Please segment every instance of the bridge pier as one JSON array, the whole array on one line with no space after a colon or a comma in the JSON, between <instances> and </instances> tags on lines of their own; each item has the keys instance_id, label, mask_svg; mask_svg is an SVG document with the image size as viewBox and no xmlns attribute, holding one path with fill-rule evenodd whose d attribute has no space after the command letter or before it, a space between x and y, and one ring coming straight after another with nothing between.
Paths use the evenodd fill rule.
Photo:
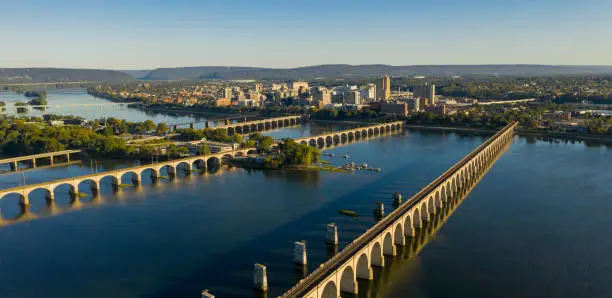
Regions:
<instances>
[{"instance_id":1,"label":"bridge pier","mask_svg":"<svg viewBox=\"0 0 612 298\"><path fill-rule=\"evenodd\" d=\"M402 197L401 193L397 192L393 194L393 205L395 208L399 207L402 203Z\"/></svg>"},{"instance_id":2,"label":"bridge pier","mask_svg":"<svg viewBox=\"0 0 612 298\"><path fill-rule=\"evenodd\" d=\"M32 168L36 168L37 166L36 162L36 158L33 158L31 161Z\"/></svg>"},{"instance_id":3,"label":"bridge pier","mask_svg":"<svg viewBox=\"0 0 612 298\"><path fill-rule=\"evenodd\" d=\"M208 289L205 289L205 290L201 292L201 298L215 298L215 296L210 293Z\"/></svg>"},{"instance_id":4,"label":"bridge pier","mask_svg":"<svg viewBox=\"0 0 612 298\"><path fill-rule=\"evenodd\" d=\"M13 171L17 171L18 167L18 163L15 161L13 162L11 162L10 165L10 170Z\"/></svg>"},{"instance_id":5,"label":"bridge pier","mask_svg":"<svg viewBox=\"0 0 612 298\"><path fill-rule=\"evenodd\" d=\"M29 199L27 195L25 195L20 198L20 205L23 206L29 206L30 204Z\"/></svg>"},{"instance_id":6,"label":"bridge pier","mask_svg":"<svg viewBox=\"0 0 612 298\"><path fill-rule=\"evenodd\" d=\"M54 164L54 156L49 156L50 164L52 167Z\"/></svg>"},{"instance_id":7,"label":"bridge pier","mask_svg":"<svg viewBox=\"0 0 612 298\"><path fill-rule=\"evenodd\" d=\"M331 223L327 225L326 242L329 245L337 245L338 243L338 236L337 227L335 223Z\"/></svg>"},{"instance_id":8,"label":"bridge pier","mask_svg":"<svg viewBox=\"0 0 612 298\"><path fill-rule=\"evenodd\" d=\"M54 191L52 190L51 190L46 193L45 198L48 201L53 201L55 199L54 195Z\"/></svg>"},{"instance_id":9,"label":"bridge pier","mask_svg":"<svg viewBox=\"0 0 612 298\"><path fill-rule=\"evenodd\" d=\"M263 292L267 292L268 288L266 266L257 263L254 265L253 284L254 288L258 290Z\"/></svg>"},{"instance_id":10,"label":"bridge pier","mask_svg":"<svg viewBox=\"0 0 612 298\"><path fill-rule=\"evenodd\" d=\"M295 242L294 243L294 256L293 260L294 264L299 265L306 265L307 263L307 258L306 245L305 241L297 241Z\"/></svg>"},{"instance_id":11,"label":"bridge pier","mask_svg":"<svg viewBox=\"0 0 612 298\"><path fill-rule=\"evenodd\" d=\"M379 202L376 203L376 206L374 210L374 215L376 220L378 221L382 219L383 216L384 218L384 203L379 201Z\"/></svg>"}]
</instances>

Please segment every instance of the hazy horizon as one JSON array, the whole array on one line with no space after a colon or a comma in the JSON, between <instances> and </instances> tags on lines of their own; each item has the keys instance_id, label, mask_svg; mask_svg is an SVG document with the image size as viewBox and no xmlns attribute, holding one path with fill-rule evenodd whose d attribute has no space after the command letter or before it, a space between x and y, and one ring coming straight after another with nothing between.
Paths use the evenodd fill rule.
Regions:
<instances>
[{"instance_id":1,"label":"hazy horizon","mask_svg":"<svg viewBox=\"0 0 612 298\"><path fill-rule=\"evenodd\" d=\"M278 67L256 66L252 66L232 65L228 66L220 65L192 65L176 66L152 68L144 68L140 69L130 68L74 68L66 67L44 66L11 67L0 67L0 70L5 69L66 69L101 70L128 71L150 71L162 68L166 69L181 68L215 67L240 68L246 67L247 68L282 69L293 69L307 67L327 66L334 65L359 66L368 66L381 65L393 67L425 67L432 66L430 67L457 66L543 66L566 67L612 67L612 65L591 65L577 64L573 65L567 64L568 65L552 64L525 64L521 63L511 64L501 64L497 63L485 64L429 64L407 65L377 64L352 64L331 63L327 64L308 65L293 67Z\"/></svg>"},{"instance_id":2,"label":"hazy horizon","mask_svg":"<svg viewBox=\"0 0 612 298\"><path fill-rule=\"evenodd\" d=\"M54 1L24 0L4 4L0 27L8 30L1 35L4 46L0 48L0 68L64 68L130 70L207 66L290 68L328 64L415 66L422 65L521 65L612 66L612 57L609 53L612 42L604 36L612 36L612 20L606 14L612 10L612 2L601 0L518 0L514 1L442 0L436 2L388 0L374 3L369 1L329 1L313 0L306 5L277 0L249 1L213 1L179 0L175 1L63 0Z\"/></svg>"}]
</instances>

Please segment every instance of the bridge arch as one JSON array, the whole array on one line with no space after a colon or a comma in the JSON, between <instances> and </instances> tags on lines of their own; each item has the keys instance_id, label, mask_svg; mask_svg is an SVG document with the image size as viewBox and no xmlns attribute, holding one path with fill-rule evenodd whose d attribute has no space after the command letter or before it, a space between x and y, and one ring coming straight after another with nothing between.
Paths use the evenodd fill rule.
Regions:
<instances>
[{"instance_id":1,"label":"bridge arch","mask_svg":"<svg viewBox=\"0 0 612 298\"><path fill-rule=\"evenodd\" d=\"M419 209L420 211L420 219L421 225L425 224L423 223L429 220L429 214L428 210L427 205L426 203L422 203Z\"/></svg>"},{"instance_id":2,"label":"bridge arch","mask_svg":"<svg viewBox=\"0 0 612 298\"><path fill-rule=\"evenodd\" d=\"M309 139L308 141L308 145L312 147L317 147L317 141L314 139Z\"/></svg>"},{"instance_id":3,"label":"bridge arch","mask_svg":"<svg viewBox=\"0 0 612 298\"><path fill-rule=\"evenodd\" d=\"M192 164L192 167L198 169L202 169L206 168L206 161L203 159L199 158L199 159L194 160Z\"/></svg>"},{"instance_id":4,"label":"bridge arch","mask_svg":"<svg viewBox=\"0 0 612 298\"><path fill-rule=\"evenodd\" d=\"M380 242L377 241L372 244L370 255L370 259L372 266L383 267L384 267L384 262L382 250Z\"/></svg>"},{"instance_id":5,"label":"bridge arch","mask_svg":"<svg viewBox=\"0 0 612 298\"><path fill-rule=\"evenodd\" d=\"M99 182L94 178L87 178L78 182L77 186L77 190L83 189L83 188L87 186L87 181L89 184L89 189L92 190L98 190L99 188Z\"/></svg>"},{"instance_id":6,"label":"bridge arch","mask_svg":"<svg viewBox=\"0 0 612 298\"><path fill-rule=\"evenodd\" d=\"M321 298L338 298L339 296L339 291L334 281L329 281L325 286L320 297Z\"/></svg>"},{"instance_id":7,"label":"bridge arch","mask_svg":"<svg viewBox=\"0 0 612 298\"><path fill-rule=\"evenodd\" d=\"M66 187L67 185L68 192L69 194L73 194L77 193L77 190L73 184L68 182L63 182L53 186L53 192L54 196L58 191L60 191L67 188Z\"/></svg>"},{"instance_id":8,"label":"bridge arch","mask_svg":"<svg viewBox=\"0 0 612 298\"><path fill-rule=\"evenodd\" d=\"M367 132L368 137L373 136L374 134L374 130L371 128L369 128Z\"/></svg>"},{"instance_id":9,"label":"bridge arch","mask_svg":"<svg viewBox=\"0 0 612 298\"><path fill-rule=\"evenodd\" d=\"M363 131L362 129L361 136L363 138L369 137L368 136L368 131L364 129Z\"/></svg>"},{"instance_id":10,"label":"bridge arch","mask_svg":"<svg viewBox=\"0 0 612 298\"><path fill-rule=\"evenodd\" d=\"M369 259L366 253L362 253L359 257L357 262L356 269L357 278L361 279L365 279L368 280L372 278L372 273L371 266L369 260Z\"/></svg>"},{"instance_id":11,"label":"bridge arch","mask_svg":"<svg viewBox=\"0 0 612 298\"><path fill-rule=\"evenodd\" d=\"M392 232L387 232L384 237L383 244L383 251L384 255L388 255L391 256L395 255L395 248L392 234L390 233Z\"/></svg>"},{"instance_id":12,"label":"bridge arch","mask_svg":"<svg viewBox=\"0 0 612 298\"><path fill-rule=\"evenodd\" d=\"M122 172L124 173L119 174L120 184L123 183L125 177L131 177L131 180L129 181L136 182L140 181L140 173L133 171L129 170L131 171Z\"/></svg>"},{"instance_id":13,"label":"bridge arch","mask_svg":"<svg viewBox=\"0 0 612 298\"><path fill-rule=\"evenodd\" d=\"M356 275L352 267L349 265L350 266L346 266L341 275L340 280L340 291L342 292L353 293L357 293L357 288Z\"/></svg>"},{"instance_id":14,"label":"bridge arch","mask_svg":"<svg viewBox=\"0 0 612 298\"><path fill-rule=\"evenodd\" d=\"M335 134L333 137L333 144L339 144L341 140L340 136L339 134Z\"/></svg>"},{"instance_id":15,"label":"bridge arch","mask_svg":"<svg viewBox=\"0 0 612 298\"><path fill-rule=\"evenodd\" d=\"M53 198L54 194L53 193L49 188L41 186L30 190L25 194L23 195L19 195L20 201L21 203L22 201L22 197L26 197L28 202L30 201L38 195L35 194L43 192L42 193L44 198L48 200ZM1 197L0 200L2 199Z\"/></svg>"},{"instance_id":16,"label":"bridge arch","mask_svg":"<svg viewBox=\"0 0 612 298\"><path fill-rule=\"evenodd\" d=\"M434 202L435 204L433 205L437 208L442 208L443 203L440 190L437 190L435 195Z\"/></svg>"},{"instance_id":17,"label":"bridge arch","mask_svg":"<svg viewBox=\"0 0 612 298\"><path fill-rule=\"evenodd\" d=\"M217 156L211 156L211 157L207 159L206 164L207 162L207 168L211 168L220 166L221 164L221 159Z\"/></svg>"},{"instance_id":18,"label":"bridge arch","mask_svg":"<svg viewBox=\"0 0 612 298\"><path fill-rule=\"evenodd\" d=\"M400 221L396 224L394 232L394 244L401 245L405 245L405 238L403 230L402 222Z\"/></svg>"},{"instance_id":19,"label":"bridge arch","mask_svg":"<svg viewBox=\"0 0 612 298\"><path fill-rule=\"evenodd\" d=\"M428 197L427 202L427 208L430 214L432 214L436 213L436 209L434 196L432 195Z\"/></svg>"},{"instance_id":20,"label":"bridge arch","mask_svg":"<svg viewBox=\"0 0 612 298\"><path fill-rule=\"evenodd\" d=\"M317 140L317 145L320 147L324 147L325 143L325 140L321 137L320 136Z\"/></svg>"},{"instance_id":21,"label":"bridge arch","mask_svg":"<svg viewBox=\"0 0 612 298\"><path fill-rule=\"evenodd\" d=\"M348 135L346 133L342 133L340 137L340 139L343 144L347 142L348 140Z\"/></svg>"},{"instance_id":22,"label":"bridge arch","mask_svg":"<svg viewBox=\"0 0 612 298\"><path fill-rule=\"evenodd\" d=\"M333 144L333 140L332 136L327 136L325 139L325 144L328 145L328 146Z\"/></svg>"},{"instance_id":23,"label":"bridge arch","mask_svg":"<svg viewBox=\"0 0 612 298\"><path fill-rule=\"evenodd\" d=\"M404 227L405 235L409 237L414 237L415 233L413 222L413 218L412 211L408 211L407 214L404 219Z\"/></svg>"}]
</instances>

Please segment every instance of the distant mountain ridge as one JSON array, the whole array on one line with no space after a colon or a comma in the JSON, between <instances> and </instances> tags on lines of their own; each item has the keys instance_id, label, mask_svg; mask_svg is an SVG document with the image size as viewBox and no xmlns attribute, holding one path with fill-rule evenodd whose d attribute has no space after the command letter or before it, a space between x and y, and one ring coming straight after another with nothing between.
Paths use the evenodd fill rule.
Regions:
<instances>
[{"instance_id":1,"label":"distant mountain ridge","mask_svg":"<svg viewBox=\"0 0 612 298\"><path fill-rule=\"evenodd\" d=\"M117 83L127 81L134 81L135 79L130 75L120 71L110 70L82 69L50 68L0 68L0 83L35 83L58 82L80 82L85 81Z\"/></svg>"},{"instance_id":2,"label":"distant mountain ridge","mask_svg":"<svg viewBox=\"0 0 612 298\"><path fill-rule=\"evenodd\" d=\"M334 79L339 78L360 78L375 77L387 74L391 76L462 76L485 75L516 76L580 75L612 74L612 66L568 66L546 65L426 65L404 66L378 65L360 65L330 64L286 69L278 68L208 66L196 67L158 68L142 78L146 80L186 80L209 79L310 79L321 77Z\"/></svg>"},{"instance_id":3,"label":"distant mountain ridge","mask_svg":"<svg viewBox=\"0 0 612 298\"><path fill-rule=\"evenodd\" d=\"M136 79L142 79L152 71L151 69L147 70L120 70L120 71L129 75Z\"/></svg>"}]
</instances>

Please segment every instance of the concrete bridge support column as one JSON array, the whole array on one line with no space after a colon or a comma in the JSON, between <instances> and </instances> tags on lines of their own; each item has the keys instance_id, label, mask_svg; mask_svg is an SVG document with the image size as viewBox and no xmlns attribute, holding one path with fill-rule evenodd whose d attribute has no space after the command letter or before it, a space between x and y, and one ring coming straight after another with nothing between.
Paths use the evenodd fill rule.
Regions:
<instances>
[{"instance_id":1,"label":"concrete bridge support column","mask_svg":"<svg viewBox=\"0 0 612 298\"><path fill-rule=\"evenodd\" d=\"M306 245L305 241L297 241L295 242L294 243L294 256L293 260L294 264L299 265L306 265L307 263L307 258Z\"/></svg>"},{"instance_id":2,"label":"concrete bridge support column","mask_svg":"<svg viewBox=\"0 0 612 298\"><path fill-rule=\"evenodd\" d=\"M55 199L54 196L54 192L51 190L46 193L45 198L48 201L53 201Z\"/></svg>"},{"instance_id":3,"label":"concrete bridge support column","mask_svg":"<svg viewBox=\"0 0 612 298\"><path fill-rule=\"evenodd\" d=\"M12 162L10 165L10 170L13 171L17 171L18 167L18 163L15 161L16 162Z\"/></svg>"},{"instance_id":4,"label":"concrete bridge support column","mask_svg":"<svg viewBox=\"0 0 612 298\"><path fill-rule=\"evenodd\" d=\"M266 266L259 264L256 263L254 266L253 283L254 288L263 292L267 292L268 288L267 275Z\"/></svg>"},{"instance_id":5,"label":"concrete bridge support column","mask_svg":"<svg viewBox=\"0 0 612 298\"><path fill-rule=\"evenodd\" d=\"M329 245L337 245L338 243L338 236L337 227L335 223L331 223L327 225L326 243Z\"/></svg>"},{"instance_id":6,"label":"concrete bridge support column","mask_svg":"<svg viewBox=\"0 0 612 298\"><path fill-rule=\"evenodd\" d=\"M54 164L54 156L49 156L50 164L52 167Z\"/></svg>"},{"instance_id":7,"label":"concrete bridge support column","mask_svg":"<svg viewBox=\"0 0 612 298\"><path fill-rule=\"evenodd\" d=\"M194 129L195 128L195 124L194 123L190 123L190 129Z\"/></svg>"},{"instance_id":8,"label":"concrete bridge support column","mask_svg":"<svg viewBox=\"0 0 612 298\"><path fill-rule=\"evenodd\" d=\"M31 162L32 166L32 168L36 168L37 167L36 160L34 157Z\"/></svg>"},{"instance_id":9,"label":"concrete bridge support column","mask_svg":"<svg viewBox=\"0 0 612 298\"><path fill-rule=\"evenodd\" d=\"M28 196L27 195L23 195L20 200L20 205L23 206L28 206L30 205Z\"/></svg>"},{"instance_id":10,"label":"concrete bridge support column","mask_svg":"<svg viewBox=\"0 0 612 298\"><path fill-rule=\"evenodd\" d=\"M375 207L374 212L376 216L383 217L384 215L384 203L382 202L377 202Z\"/></svg>"},{"instance_id":11,"label":"concrete bridge support column","mask_svg":"<svg viewBox=\"0 0 612 298\"><path fill-rule=\"evenodd\" d=\"M399 207L402 203L402 197L401 193L397 192L393 194L393 205L395 208Z\"/></svg>"}]
</instances>

